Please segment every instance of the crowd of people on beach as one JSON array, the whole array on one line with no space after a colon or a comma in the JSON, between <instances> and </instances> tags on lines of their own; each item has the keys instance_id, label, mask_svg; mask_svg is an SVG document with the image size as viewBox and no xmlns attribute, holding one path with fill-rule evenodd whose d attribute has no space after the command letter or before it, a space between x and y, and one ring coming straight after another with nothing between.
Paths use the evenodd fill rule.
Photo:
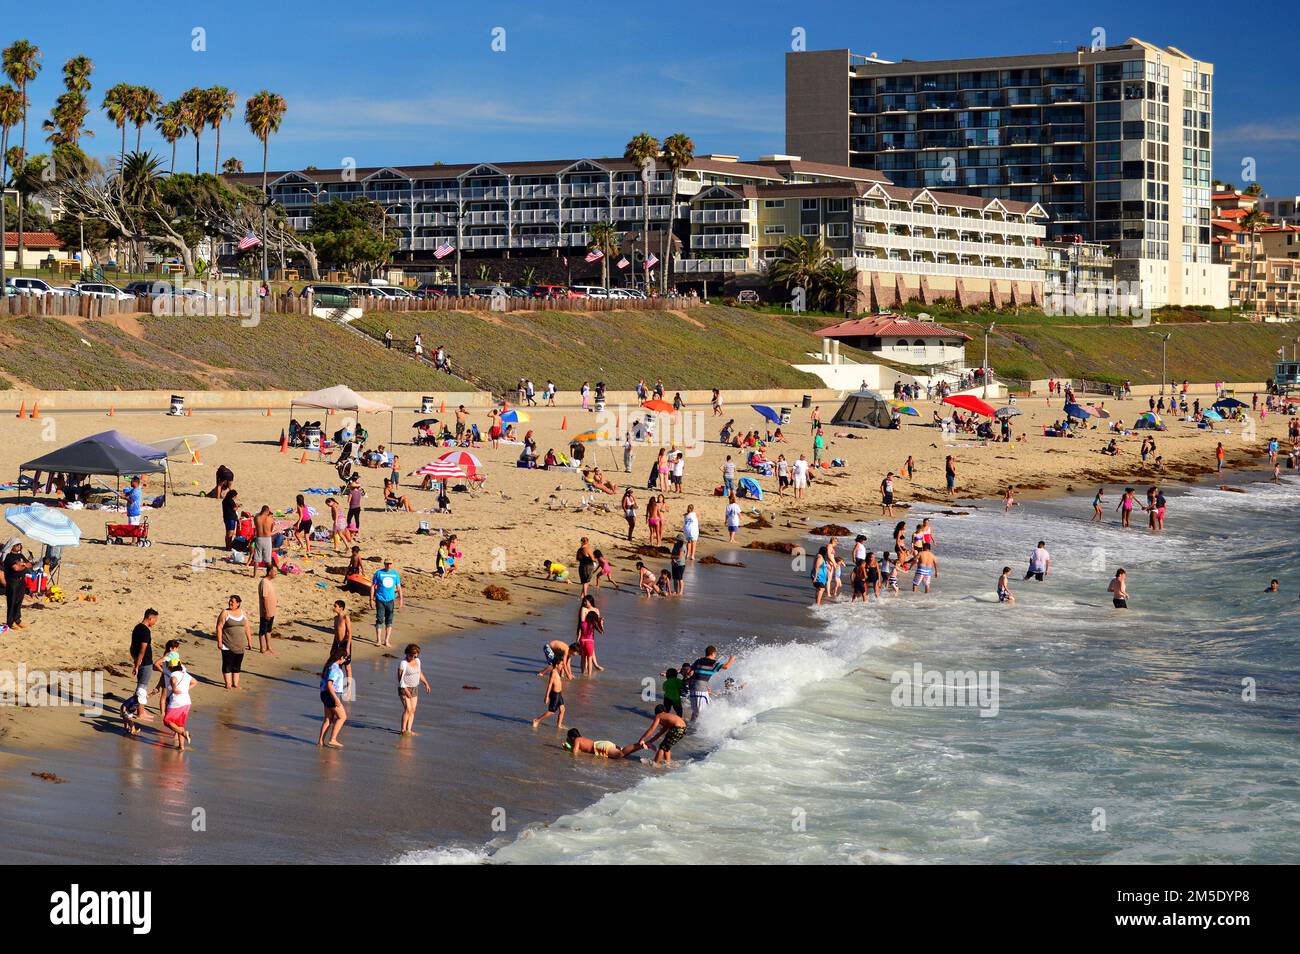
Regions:
<instances>
[{"instance_id":1,"label":"crowd of people on beach","mask_svg":"<svg viewBox=\"0 0 1300 954\"><path fill-rule=\"evenodd\" d=\"M246 652L272 655L280 578L302 572L289 557L291 547L306 561L324 547L350 556L339 587L361 597L374 616L374 646L392 647L395 617L405 604L401 574L387 557L370 573L360 546L364 490L356 472L326 498L327 525L320 529L303 493L296 494L293 506L277 513L264 503L254 515L242 508L232 469L222 465L210 496L221 501L224 549L257 580L257 643L254 647L252 611L237 592L229 595L212 628L225 691L238 691ZM898 596L909 583L912 594L929 595L940 583L939 542L929 516L914 523L898 520L886 545L873 547L862 532L845 548L833 534L817 551L808 569L815 605L842 600L846 575L850 604ZM676 533L667 529L686 487L686 453L664 445L646 473L644 508L633 484L624 485L618 510L626 524L626 543L634 543L639 520L645 519L645 546L637 546L635 593L647 598L680 598L686 591L687 567L698 560L702 515L696 502L685 503ZM738 545L746 506L761 521L755 477L776 478L776 494L798 501L831 465L819 407L813 407L808 435L811 453L769 454L790 441L783 427L739 431L728 418L718 434L725 453L714 492L727 545ZM571 561L543 560L542 575L549 583L577 583L579 605L573 640L551 640L543 647L544 711L530 721L535 729L554 716L557 730L566 727L565 682L603 673L596 649L607 623L599 603L602 587L623 591L611 561L589 536L582 536ZM733 664L710 645L699 658L665 670L650 725L637 741L622 747L569 730L566 751L618 760L656 746L655 762L666 762L689 728L685 705L693 723L710 704L712 678ZM151 643L158 612L150 608L132 633L130 651L136 687L120 708L123 727L134 736L150 717L147 704L156 694L163 726L179 750L191 743L188 719L195 681L175 639L155 658ZM317 744L337 749L356 691L352 672L353 618L344 598L333 601L332 641L318 678L322 717ZM400 704L399 733L414 736L419 694L433 691L420 665L420 645L408 643L394 674ZM1121 528L1133 528L1134 510L1146 513L1149 532L1164 531L1168 500L1159 482L1152 482L1141 499L1138 486L1126 486L1113 509ZM386 470L382 500L386 510L412 511L410 496L401 491L399 458L380 446L373 464ZM889 470L879 484L881 517L894 518L902 484L917 481L917 462L911 454L897 471ZM1293 449L1284 456L1276 437L1267 443L1275 481L1285 456L1293 466L1300 455L1300 419L1292 418L1288 430ZM1046 541L1040 540L1029 555L1023 581L1046 582L1052 567ZM451 574L461 554L455 534L438 539L434 576ZM1116 609L1128 609L1127 570L1118 568L1106 588ZM1012 566L1003 566L992 589L998 604L1015 604ZM583 473L584 487L616 495L619 487L595 467ZM463 405L456 409L454 440L474 440L478 433ZM1161 468L1155 434L1146 434L1138 454L1141 464ZM537 406L539 393L529 378L520 377L516 394L520 405ZM494 444L507 436L501 409L489 411L488 441ZM944 460L945 495L957 494L958 468L954 454ZM3 556L6 582L24 570L20 546ZM1104 522L1109 503L1104 485L1093 495L1091 521ZM1000 496L1004 515L1018 506L1018 487L1009 483ZM664 385L640 382L638 397L663 399ZM633 473L631 428L624 435L624 473ZM584 384L582 404L593 409L605 394L598 381L595 402ZM712 415L726 418L721 392L712 391ZM1052 382L1051 391L1073 402L1072 388ZM556 387L549 380L540 399L553 405ZM966 428L970 419L946 419L945 430ZM1271 394L1261 403L1256 395L1250 408L1262 412L1274 402ZM440 512L451 512L444 482L439 499ZM1219 441L1214 464L1221 470L1227 454ZM529 430L523 454L537 453ZM1151 398L1153 414L1163 410L1163 398ZM901 388L905 400L920 396L914 389ZM654 569L647 561L666 557L666 565ZM1189 413L1200 415L1199 400Z\"/></svg>"}]
</instances>

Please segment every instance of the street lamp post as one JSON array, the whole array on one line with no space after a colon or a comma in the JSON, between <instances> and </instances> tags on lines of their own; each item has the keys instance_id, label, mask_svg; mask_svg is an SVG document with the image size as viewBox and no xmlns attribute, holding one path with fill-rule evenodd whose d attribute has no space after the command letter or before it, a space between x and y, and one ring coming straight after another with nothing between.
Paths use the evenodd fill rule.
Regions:
<instances>
[{"instance_id":1,"label":"street lamp post","mask_svg":"<svg viewBox=\"0 0 1300 954\"><path fill-rule=\"evenodd\" d=\"M982 371L984 380L982 396L987 398L988 384L989 380L988 365L988 345L989 337L995 327L996 322L991 322L984 332L984 353L982 367Z\"/></svg>"},{"instance_id":2,"label":"street lamp post","mask_svg":"<svg viewBox=\"0 0 1300 954\"><path fill-rule=\"evenodd\" d=\"M1162 343L1162 377L1160 395L1163 399L1165 395L1166 387L1167 351L1167 346L1172 336L1172 332L1162 334L1150 332L1154 336L1160 338Z\"/></svg>"}]
</instances>

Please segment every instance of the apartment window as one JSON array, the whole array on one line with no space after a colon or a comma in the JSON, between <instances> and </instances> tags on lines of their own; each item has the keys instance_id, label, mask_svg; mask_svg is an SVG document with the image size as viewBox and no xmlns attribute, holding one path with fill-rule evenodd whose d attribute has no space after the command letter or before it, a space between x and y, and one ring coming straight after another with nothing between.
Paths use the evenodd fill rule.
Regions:
<instances>
[{"instance_id":1,"label":"apartment window","mask_svg":"<svg viewBox=\"0 0 1300 954\"><path fill-rule=\"evenodd\" d=\"M849 199L827 199L825 206L825 210L830 213L843 213L849 211Z\"/></svg>"},{"instance_id":2,"label":"apartment window","mask_svg":"<svg viewBox=\"0 0 1300 954\"><path fill-rule=\"evenodd\" d=\"M847 223L831 223L827 225L827 236L830 238L845 238L848 234L848 227Z\"/></svg>"},{"instance_id":3,"label":"apartment window","mask_svg":"<svg viewBox=\"0 0 1300 954\"><path fill-rule=\"evenodd\" d=\"M815 224L804 224L801 229L801 234L806 237L818 237L819 233L819 226Z\"/></svg>"},{"instance_id":4,"label":"apartment window","mask_svg":"<svg viewBox=\"0 0 1300 954\"><path fill-rule=\"evenodd\" d=\"M786 202L782 199L777 199L775 200L769 199L764 201L764 208L775 209L784 208Z\"/></svg>"},{"instance_id":5,"label":"apartment window","mask_svg":"<svg viewBox=\"0 0 1300 954\"><path fill-rule=\"evenodd\" d=\"M803 199L801 202L801 209L804 211L816 211L818 206L818 199Z\"/></svg>"},{"instance_id":6,"label":"apartment window","mask_svg":"<svg viewBox=\"0 0 1300 954\"><path fill-rule=\"evenodd\" d=\"M785 235L785 228L784 224L777 224L773 225L764 225L764 235Z\"/></svg>"}]
</instances>

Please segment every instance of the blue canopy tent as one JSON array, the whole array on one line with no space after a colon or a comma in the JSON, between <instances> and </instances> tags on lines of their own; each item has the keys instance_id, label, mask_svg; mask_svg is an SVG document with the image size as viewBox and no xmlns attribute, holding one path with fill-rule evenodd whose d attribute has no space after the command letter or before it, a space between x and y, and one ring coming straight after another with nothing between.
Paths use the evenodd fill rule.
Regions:
<instances>
[{"instance_id":1,"label":"blue canopy tent","mask_svg":"<svg viewBox=\"0 0 1300 954\"><path fill-rule=\"evenodd\" d=\"M754 478L747 476L742 476L738 482L738 487L744 489L746 496L758 500L763 500L763 491L761 487Z\"/></svg>"}]
</instances>

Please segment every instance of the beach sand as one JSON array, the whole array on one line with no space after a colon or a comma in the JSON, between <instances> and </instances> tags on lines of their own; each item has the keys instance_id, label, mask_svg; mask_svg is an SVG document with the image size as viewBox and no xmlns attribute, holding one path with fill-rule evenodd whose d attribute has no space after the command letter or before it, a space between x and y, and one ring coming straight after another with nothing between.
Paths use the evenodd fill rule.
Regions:
<instances>
[{"instance_id":1,"label":"beach sand","mask_svg":"<svg viewBox=\"0 0 1300 954\"><path fill-rule=\"evenodd\" d=\"M27 629L0 634L0 671L105 669L107 693L120 698L130 689L129 635L147 605L159 609L155 646L177 637L197 677L221 679L212 626L229 593L239 593L255 619L256 587L246 568L223 561L220 503L207 497L218 463L233 469L242 508L255 512L263 503L282 511L306 488L338 486L334 468L296 450L282 455L277 444L288 415L210 411L175 419L158 412L44 414L40 420L0 419L0 474L15 475L19 464L86 435L113 427L142 442L196 432L217 434L220 443L201 452L202 463L173 462L174 492L163 509L150 511L151 548L103 544L106 513L68 510L83 530L83 545L66 551L60 584L69 601L58 606L30 601L23 613ZM637 554L627 547L618 496L584 494L578 474L515 468L518 445L475 448L490 479L478 495L453 494L453 515L381 511L383 470L362 469L367 496L360 543L369 567L390 556L402 574L409 607L421 613L420 640L528 618L556 600L575 600L577 585L542 581L539 566L547 557L571 565L578 539L585 535L614 562L616 578L633 586ZM1270 414L1249 441L1234 424L1227 435L1176 422L1155 437L1165 464L1161 471L1138 464L1139 435L1120 439L1121 457L1100 454L1109 436L1098 429L1076 439L1043 439L1041 426L1060 417L1060 400L1020 399L1016 434L1029 433L1028 441L986 445L966 435L946 442L937 428L905 424L898 432L826 427L826 459L843 458L846 466L823 472L801 503L775 496L775 479L762 480L767 495L758 507L770 527L742 530L740 543L791 541L834 515L879 516L879 481L913 455L917 479L895 484L900 503L943 501L944 455L955 454L959 474L956 506L963 499L998 497L1009 482L1025 497L1108 484L1113 505L1116 485L1195 479L1213 470L1213 446L1222 439L1231 465L1255 460L1270 436L1284 437L1287 418ZM316 673L329 645L330 603L341 595L333 568L347 562L325 545L309 560L292 548L288 559L306 572L279 576L276 656L247 655L244 694L295 669ZM688 449L684 496L668 494L667 541L672 542L688 502L702 513L701 557L725 546L723 499L712 495L727 452L743 467L743 452L716 443L723 421L734 416L741 431L765 425L748 406L729 408L721 419L703 409L702 440ZM89 734L76 708L0 707L0 746L11 751L68 744ZM541 450L565 448L573 434L594 424L594 415L572 407L527 410ZM629 475L621 474L621 447L592 446L591 456L619 486L633 484L641 511L634 543L644 544L645 477L657 451L642 444ZM412 409L396 413L395 445L405 475L444 451L409 445ZM451 580L432 576L438 529L459 534L463 558ZM791 443L770 448L794 461L802 451L811 457L810 410L797 408L786 431ZM362 597L350 595L361 665L379 656ZM1130 422L1146 409L1145 401L1106 402L1114 416ZM433 507L436 494L415 490L405 477L403 489L417 509ZM382 415L366 419L374 444L387 443L387 422ZM307 496L320 524L328 517L323 496ZM483 594L489 583L507 589L509 601L492 601ZM922 401L918 422L926 422L939 404ZM428 521L436 536L416 535L420 520ZM837 407L824 402L820 415L828 423ZM656 570L666 564L666 553L646 560ZM486 414L480 409L471 417L486 431ZM326 420L327 432L339 426L337 416ZM597 506L579 509L584 495Z\"/></svg>"}]
</instances>

